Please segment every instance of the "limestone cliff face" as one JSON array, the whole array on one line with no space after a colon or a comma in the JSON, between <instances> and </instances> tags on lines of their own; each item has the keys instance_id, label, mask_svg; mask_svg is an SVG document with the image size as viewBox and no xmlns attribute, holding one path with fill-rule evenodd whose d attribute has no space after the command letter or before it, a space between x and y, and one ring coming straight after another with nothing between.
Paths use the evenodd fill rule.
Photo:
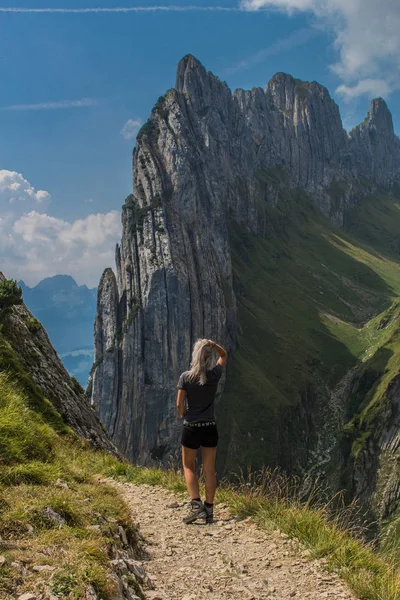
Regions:
<instances>
[{"instance_id":1,"label":"limestone cliff face","mask_svg":"<svg viewBox=\"0 0 400 600\"><path fill-rule=\"evenodd\" d=\"M84 394L80 394L63 365L52 345L43 326L33 332L29 326L29 321L33 316L23 303L22 305L13 307L11 314L7 316L6 321L3 325L3 335L15 353L23 370L40 389L45 397L52 403L62 416L65 422L81 437L89 441L95 447L110 451L115 454L119 454L115 446L108 437L88 399ZM0 281L5 278L0 272ZM8 369L13 374L12 369Z\"/></svg>"},{"instance_id":2,"label":"limestone cliff face","mask_svg":"<svg viewBox=\"0 0 400 600\"><path fill-rule=\"evenodd\" d=\"M337 224L342 224L345 210L364 193L359 178L368 177L370 186L389 184L396 178L400 157L399 141L394 135L390 115L383 100L373 101L367 120L348 136L342 126L338 108L326 89L315 82L303 82L283 73L274 76L264 89L230 91L226 84L210 73L193 56L187 56L179 63L175 87L158 100L148 121L139 133L133 159L133 194L127 198L122 212L123 231L122 240L116 251L116 276L108 269L100 282L95 333L95 364L92 400L107 431L120 450L131 460L148 463L160 460L165 463L176 455L179 430L175 406L176 382L180 373L188 368L192 344L199 336L216 338L231 351L239 338L228 231L231 223L239 224L256 236L263 236L266 227L265 214L259 211L260 201L275 207L284 172L285 186L306 191L324 214Z\"/></svg>"},{"instance_id":3,"label":"limestone cliff face","mask_svg":"<svg viewBox=\"0 0 400 600\"><path fill-rule=\"evenodd\" d=\"M370 507L372 515L381 522L387 520L400 506L400 375L396 375L390 383L386 391L386 404L379 416L376 427L367 442L353 468L353 493L365 505Z\"/></svg>"}]
</instances>

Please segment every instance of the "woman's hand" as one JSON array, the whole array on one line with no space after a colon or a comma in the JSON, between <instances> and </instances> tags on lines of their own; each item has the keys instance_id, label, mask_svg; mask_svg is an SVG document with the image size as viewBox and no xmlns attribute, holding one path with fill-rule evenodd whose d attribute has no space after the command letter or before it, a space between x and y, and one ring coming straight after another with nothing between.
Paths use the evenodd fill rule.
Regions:
<instances>
[{"instance_id":1,"label":"woman's hand","mask_svg":"<svg viewBox=\"0 0 400 600\"><path fill-rule=\"evenodd\" d=\"M227 362L227 351L222 347L218 344L212 340L207 340L208 344L218 353L219 357L218 364L225 366Z\"/></svg>"}]
</instances>

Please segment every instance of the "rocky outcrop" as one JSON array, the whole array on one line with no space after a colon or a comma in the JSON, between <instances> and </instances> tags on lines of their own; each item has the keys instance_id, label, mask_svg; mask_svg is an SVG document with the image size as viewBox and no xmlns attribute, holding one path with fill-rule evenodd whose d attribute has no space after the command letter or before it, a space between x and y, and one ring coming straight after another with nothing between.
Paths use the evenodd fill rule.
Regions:
<instances>
[{"instance_id":1,"label":"rocky outcrop","mask_svg":"<svg viewBox=\"0 0 400 600\"><path fill-rule=\"evenodd\" d=\"M391 114L385 102L382 98L372 100L370 109L363 123L354 128L349 135L349 144L354 172L368 179L386 186L400 177L400 140L394 133L392 118Z\"/></svg>"},{"instance_id":2,"label":"rocky outcrop","mask_svg":"<svg viewBox=\"0 0 400 600\"><path fill-rule=\"evenodd\" d=\"M67 424L82 438L89 441L94 447L104 449L118 455L115 445L111 442L90 403L89 399L77 389L76 385L67 372L52 345L44 328L33 317L29 310L23 304L19 306L14 306L2 325L2 332L5 339L0 340L2 344L10 344L10 351L6 348L4 352L7 357L13 351L18 361L18 365L12 368L7 364L3 365L11 375L19 378L29 377L40 389L42 393L60 413ZM4 279L4 275L0 273L0 281ZM7 362L15 364L11 357Z\"/></svg>"},{"instance_id":3,"label":"rocky outcrop","mask_svg":"<svg viewBox=\"0 0 400 600\"><path fill-rule=\"evenodd\" d=\"M373 101L366 123L348 135L343 128L337 106L324 87L315 82L303 82L283 73L274 76L265 89L237 90L232 94L226 84L210 73L192 56L187 56L179 63L175 87L158 100L148 121L139 132L133 160L134 191L125 202L122 213L123 235L116 252L116 276L107 269L100 284L95 332L95 363L92 400L109 434L127 458L143 463L168 462L175 457L179 432L175 406L175 387L179 374L188 367L192 343L200 336L216 338L230 350L235 348L238 338L237 298L233 283L229 229L235 223L260 238L265 234L268 216L264 206L277 206L282 189L303 190L332 222L342 224L346 209L376 185L389 185L395 180L400 159L400 148L382 100Z\"/></svg>"},{"instance_id":4,"label":"rocky outcrop","mask_svg":"<svg viewBox=\"0 0 400 600\"><path fill-rule=\"evenodd\" d=\"M400 508L400 375L396 375L390 383L385 393L385 405L376 420L375 426L368 438L353 467L353 492L363 505L371 507L371 513L381 522L386 520Z\"/></svg>"}]
</instances>

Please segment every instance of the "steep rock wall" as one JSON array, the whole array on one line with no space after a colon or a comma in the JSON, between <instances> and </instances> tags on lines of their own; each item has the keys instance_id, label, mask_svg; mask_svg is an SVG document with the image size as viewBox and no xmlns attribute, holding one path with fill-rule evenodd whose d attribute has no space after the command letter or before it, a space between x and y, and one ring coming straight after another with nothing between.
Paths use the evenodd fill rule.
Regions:
<instances>
[{"instance_id":1,"label":"steep rock wall","mask_svg":"<svg viewBox=\"0 0 400 600\"><path fill-rule=\"evenodd\" d=\"M260 209L260 202L275 207L279 202L281 187L304 190L331 221L342 225L346 208L379 184L390 185L396 178L400 161L400 148L383 100L374 101L366 121L348 136L342 126L338 108L323 86L298 80L281 73L274 76L265 89L237 90L232 94L226 84L210 73L191 55L179 63L175 87L158 100L149 120L139 133L133 159L134 192L126 199L122 215L123 229L122 240L116 251L116 276L107 270L100 283L95 334L95 364L92 399L107 430L119 448L129 459L143 463L158 461L167 462L176 457L179 428L175 406L175 386L179 374L188 367L192 344L197 337L215 337L231 351L236 347L240 326L237 316L237 301L233 285L229 225L231 221L254 235L262 237L266 229L266 213ZM317 415L304 414L304 420L318 424L323 418L323 411ZM287 455L287 440L278 432L279 442Z\"/></svg>"}]
</instances>

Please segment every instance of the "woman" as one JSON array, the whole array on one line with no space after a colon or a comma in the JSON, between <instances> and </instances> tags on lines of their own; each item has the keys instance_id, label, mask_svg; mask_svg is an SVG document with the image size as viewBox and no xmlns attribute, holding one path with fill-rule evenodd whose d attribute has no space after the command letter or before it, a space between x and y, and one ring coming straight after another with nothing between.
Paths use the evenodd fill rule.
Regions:
<instances>
[{"instance_id":1,"label":"woman","mask_svg":"<svg viewBox=\"0 0 400 600\"><path fill-rule=\"evenodd\" d=\"M182 438L182 459L185 478L191 501L189 514L182 520L188 525L198 519L206 519L207 523L213 523L213 505L216 487L215 459L218 440L218 434L214 411L214 401L222 371L227 361L227 352L214 341L206 339L200 339L194 344L190 371L183 372L178 381L177 407L180 415L184 418ZM200 498L198 479L195 472L195 462L197 451L201 446L203 469L205 480L206 497L204 505ZM214 350L218 353L219 358L216 364Z\"/></svg>"}]
</instances>

